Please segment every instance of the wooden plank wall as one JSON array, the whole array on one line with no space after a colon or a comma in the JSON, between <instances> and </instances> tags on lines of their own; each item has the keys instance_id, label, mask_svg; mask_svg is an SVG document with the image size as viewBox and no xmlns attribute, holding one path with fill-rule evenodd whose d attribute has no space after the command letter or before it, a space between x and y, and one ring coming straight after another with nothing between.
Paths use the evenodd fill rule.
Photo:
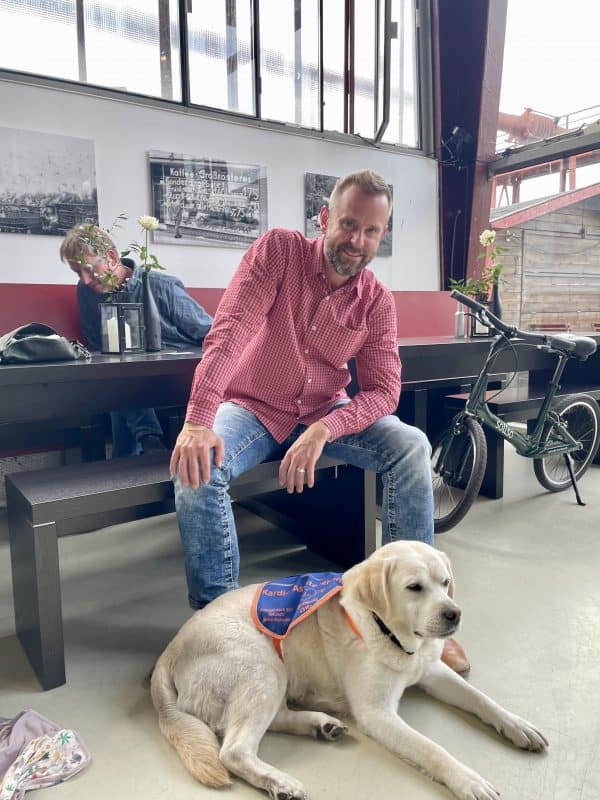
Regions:
<instances>
[{"instance_id":1,"label":"wooden plank wall","mask_svg":"<svg viewBox=\"0 0 600 800\"><path fill-rule=\"evenodd\" d=\"M600 324L600 204L597 197L567 208L556 211L525 223L523 227L497 231L497 243L508 250L502 257L504 284L500 287L504 319L526 329L531 325L566 323L575 331L592 331L595 323Z\"/></svg>"}]
</instances>

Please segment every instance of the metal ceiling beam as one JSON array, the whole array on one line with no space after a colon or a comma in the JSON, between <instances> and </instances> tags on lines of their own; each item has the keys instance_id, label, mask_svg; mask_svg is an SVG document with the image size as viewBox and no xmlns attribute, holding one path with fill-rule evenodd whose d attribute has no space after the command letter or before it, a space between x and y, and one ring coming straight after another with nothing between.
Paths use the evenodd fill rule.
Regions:
<instances>
[{"instance_id":1,"label":"metal ceiling beam","mask_svg":"<svg viewBox=\"0 0 600 800\"><path fill-rule=\"evenodd\" d=\"M569 132L558 136L510 149L507 153L491 161L488 166L488 176L499 175L519 169L592 151L600 148L600 121L593 124L585 126L578 130Z\"/></svg>"}]
</instances>

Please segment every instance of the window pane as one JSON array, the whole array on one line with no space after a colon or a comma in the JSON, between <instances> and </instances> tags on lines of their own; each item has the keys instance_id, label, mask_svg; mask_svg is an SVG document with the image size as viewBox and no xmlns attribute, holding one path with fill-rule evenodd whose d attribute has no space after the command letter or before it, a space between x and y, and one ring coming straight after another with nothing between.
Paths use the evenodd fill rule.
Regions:
<instances>
[{"instance_id":1,"label":"window pane","mask_svg":"<svg viewBox=\"0 0 600 800\"><path fill-rule=\"evenodd\" d=\"M0 64L2 68L45 75L52 77L71 80L78 80L78 62L75 0L65 0L60 3L48 2L35 4L28 8L24 6L23 0L1 0L0 5Z\"/></svg>"},{"instance_id":2,"label":"window pane","mask_svg":"<svg viewBox=\"0 0 600 800\"><path fill-rule=\"evenodd\" d=\"M26 7L22 0L0 0L0 63L3 67L159 97L180 100L179 31L177 0L127 0L123 3L118 0L83 0L85 60L80 73L78 50L76 0L41 0ZM159 19L159 8L164 33L161 41ZM21 45L27 40L27 48Z\"/></svg>"},{"instance_id":3,"label":"window pane","mask_svg":"<svg viewBox=\"0 0 600 800\"><path fill-rule=\"evenodd\" d=\"M493 183L494 189L492 200L492 208L527 203L556 195L566 191L572 191L600 183L600 151L592 151L563 159L559 159L496 176Z\"/></svg>"},{"instance_id":4,"label":"window pane","mask_svg":"<svg viewBox=\"0 0 600 800\"><path fill-rule=\"evenodd\" d=\"M323 5L323 40L324 98L324 129L334 131L344 132L344 8L345 4L344 0L327 0Z\"/></svg>"},{"instance_id":5,"label":"window pane","mask_svg":"<svg viewBox=\"0 0 600 800\"><path fill-rule=\"evenodd\" d=\"M598 31L600 27L600 4L586 0L569 0L569 3L549 3L545 0L509 0L504 54L497 149L501 151L508 147L534 141L578 127L581 123L590 123L600 118L600 102L597 77L600 73L600 49L598 45Z\"/></svg>"},{"instance_id":6,"label":"window pane","mask_svg":"<svg viewBox=\"0 0 600 800\"><path fill-rule=\"evenodd\" d=\"M391 48L390 122L382 140L387 143L402 144L408 147L419 147L419 106L416 41L417 30L414 0L392 0L392 20L398 24L398 38L392 39Z\"/></svg>"},{"instance_id":7,"label":"window pane","mask_svg":"<svg viewBox=\"0 0 600 800\"><path fill-rule=\"evenodd\" d=\"M398 37L391 40L390 63L390 98L389 121L382 141L392 144L403 144L410 147L417 147L419 143L418 118L418 93L416 51L416 25L414 0L392 0L391 12L393 21L397 24ZM379 3L379 28L378 32L375 16L377 5L369 0L355 0L355 80L354 103L354 132L369 138L374 137L381 124L383 117L384 56L384 2Z\"/></svg>"},{"instance_id":8,"label":"window pane","mask_svg":"<svg viewBox=\"0 0 600 800\"><path fill-rule=\"evenodd\" d=\"M355 7L354 69L355 77L354 102L354 132L373 139L375 132L375 75L377 50L375 46L376 38L376 5L370 0L357 0Z\"/></svg>"},{"instance_id":9,"label":"window pane","mask_svg":"<svg viewBox=\"0 0 600 800\"><path fill-rule=\"evenodd\" d=\"M188 31L190 78L190 98L193 103L251 115L255 113L253 90L254 81L251 32L252 10L250 0L216 0L193 4L193 12L188 14Z\"/></svg>"},{"instance_id":10,"label":"window pane","mask_svg":"<svg viewBox=\"0 0 600 800\"><path fill-rule=\"evenodd\" d=\"M497 242L507 250L503 255L505 283L502 288L506 319L524 328L563 325L580 332L590 331L600 320L600 150L595 150L522 168L495 177L490 220L497 233ZM587 0L571 0L568 5L530 0L526 3L509 0L505 44L497 144L497 150L533 143L596 121L600 116L600 103L597 76L600 72L600 51L597 43L600 20L600 6Z\"/></svg>"},{"instance_id":11,"label":"window pane","mask_svg":"<svg viewBox=\"0 0 600 800\"><path fill-rule=\"evenodd\" d=\"M319 128L318 88L318 0L305 0L298 6L299 20L295 18L295 0L260 0L261 79L262 86L261 103L261 117L268 119L292 123L310 128Z\"/></svg>"},{"instance_id":12,"label":"window pane","mask_svg":"<svg viewBox=\"0 0 600 800\"><path fill-rule=\"evenodd\" d=\"M84 3L85 19L85 41L87 82L131 92L177 100L181 100L178 53L171 52L171 41L178 38L178 19L176 2L149 2L145 0L106 0L101 3L88 1ZM159 4L165 16L166 46L161 49L159 22ZM161 79L161 62L166 68ZM177 58L173 64L173 54Z\"/></svg>"}]
</instances>

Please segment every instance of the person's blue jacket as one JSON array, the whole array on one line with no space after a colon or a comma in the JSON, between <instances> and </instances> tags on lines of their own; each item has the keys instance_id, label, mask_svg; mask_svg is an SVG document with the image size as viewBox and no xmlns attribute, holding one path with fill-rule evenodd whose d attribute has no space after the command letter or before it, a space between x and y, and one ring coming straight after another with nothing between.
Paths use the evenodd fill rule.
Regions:
<instances>
[{"instance_id":1,"label":"person's blue jacket","mask_svg":"<svg viewBox=\"0 0 600 800\"><path fill-rule=\"evenodd\" d=\"M162 342L165 346L180 349L193 345L199 346L209 330L212 323L212 317L189 295L180 279L165 272L152 270L148 273L150 284L160 314ZM100 318L100 304L105 301L105 295L99 295L80 281L77 286L77 296L83 337L90 349L99 351L101 347ZM133 267L133 274L123 288L129 302L142 303L142 280L143 268L138 266L128 259L123 259L123 265Z\"/></svg>"}]
</instances>

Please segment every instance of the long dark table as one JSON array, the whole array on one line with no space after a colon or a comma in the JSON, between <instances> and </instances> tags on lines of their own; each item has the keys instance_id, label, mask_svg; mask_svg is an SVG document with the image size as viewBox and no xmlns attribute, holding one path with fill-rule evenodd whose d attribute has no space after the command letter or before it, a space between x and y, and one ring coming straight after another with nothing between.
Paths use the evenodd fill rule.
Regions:
<instances>
[{"instance_id":1,"label":"long dark table","mask_svg":"<svg viewBox=\"0 0 600 800\"><path fill-rule=\"evenodd\" d=\"M146 407L186 406L195 368L201 356L199 347L184 351L170 351L124 355L93 354L90 361L24 365L0 365L0 453L32 446L32 435L85 424L95 415L112 410ZM399 412L403 418L429 432L439 416L439 405L444 396L472 383L490 346L490 339L456 339L450 337L399 338L398 343L402 366L402 394ZM532 348L519 348L518 369L530 372L533 381L544 381L555 362L552 356ZM571 360L564 375L563 384L598 383L600 359L596 355L583 365ZM516 365L511 351L506 351L496 365L498 376L512 372ZM600 334L594 336L600 342Z\"/></svg>"},{"instance_id":2,"label":"long dark table","mask_svg":"<svg viewBox=\"0 0 600 800\"><path fill-rule=\"evenodd\" d=\"M57 432L87 425L95 415L113 410L147 407L185 406L189 395L193 373L202 353L198 347L184 351L167 351L121 355L108 355L93 353L90 361L62 362L44 364L0 365L0 452L31 447L46 436L55 437Z\"/></svg>"},{"instance_id":3,"label":"long dark table","mask_svg":"<svg viewBox=\"0 0 600 800\"><path fill-rule=\"evenodd\" d=\"M94 415L112 410L145 407L183 406L187 403L194 370L201 356L199 347L180 352L174 351L121 355L93 354L90 361L0 366L0 452L30 446L36 433L86 424ZM489 344L481 340L455 340L449 337L399 339L399 350L403 364L403 393L408 394L419 392L415 415L422 420L426 411L427 393L434 389L451 389L469 381L476 373Z\"/></svg>"}]
</instances>

